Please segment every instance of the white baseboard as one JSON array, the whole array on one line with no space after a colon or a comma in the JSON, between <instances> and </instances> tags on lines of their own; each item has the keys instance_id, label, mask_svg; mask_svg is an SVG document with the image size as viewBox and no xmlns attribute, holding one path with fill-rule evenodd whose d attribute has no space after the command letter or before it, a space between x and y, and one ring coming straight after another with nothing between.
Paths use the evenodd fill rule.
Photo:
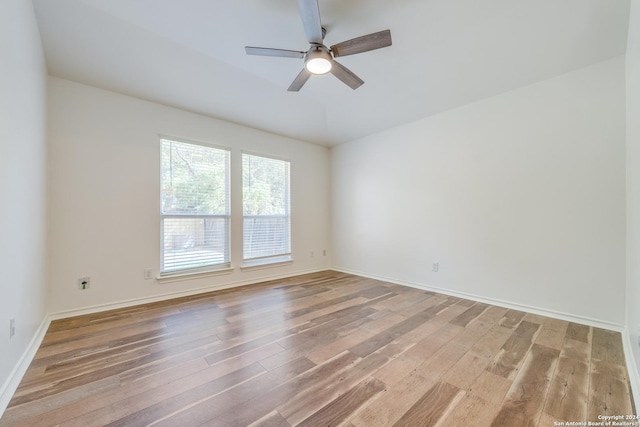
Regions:
<instances>
[{"instance_id":1,"label":"white baseboard","mask_svg":"<svg viewBox=\"0 0 640 427\"><path fill-rule=\"evenodd\" d=\"M215 291L286 278L329 270L328 267L319 268L257 278L243 281L238 281L207 287L180 292L168 293L146 298L141 298L71 310L52 313L46 315L22 356L12 371L0 390L0 418L2 416L41 344L51 321L80 315L89 314L120 308L161 301Z\"/></svg>"},{"instance_id":2,"label":"white baseboard","mask_svg":"<svg viewBox=\"0 0 640 427\"><path fill-rule=\"evenodd\" d=\"M143 304L237 287L313 273L327 270L327 268L320 268L279 275L268 276L250 280L233 282L215 286L207 287L181 292L168 293L151 297L134 299L107 304L49 314L45 317L34 335L27 348L0 390L0 418L4 412L38 349L52 320L93 313ZM475 295L450 290L425 284L416 283L368 274L347 269L332 267L331 270L370 278L396 284L458 297L503 307L532 313L616 331L622 333L623 345L634 401L640 403L640 378L632 351L632 345L628 332L624 326L598 320L520 304L486 298Z\"/></svg>"},{"instance_id":3,"label":"white baseboard","mask_svg":"<svg viewBox=\"0 0 640 427\"><path fill-rule=\"evenodd\" d=\"M41 344L51 321L50 316L45 316L28 345L23 354L5 382L0 389L0 416L1 418L11 400L29 366Z\"/></svg>"},{"instance_id":4,"label":"white baseboard","mask_svg":"<svg viewBox=\"0 0 640 427\"><path fill-rule=\"evenodd\" d=\"M352 274L373 279L400 285L466 299L530 313L554 318L620 332L624 331L624 325L578 315L574 315L547 309L508 301L500 300L448 289L423 283L410 282L382 276L374 275L343 268L332 267L332 270L345 273Z\"/></svg>"},{"instance_id":5,"label":"white baseboard","mask_svg":"<svg viewBox=\"0 0 640 427\"><path fill-rule=\"evenodd\" d=\"M629 376L634 403L636 406L636 415L637 413L637 409L640 402L640 376L632 349L633 344L628 330L623 331L623 345L628 374Z\"/></svg>"},{"instance_id":6,"label":"white baseboard","mask_svg":"<svg viewBox=\"0 0 640 427\"><path fill-rule=\"evenodd\" d=\"M423 290L430 291L471 300L507 308L514 309L544 316L614 331L620 332L622 336L623 348L635 406L640 402L640 375L637 368L632 350L632 345L628 331L624 325L608 322L597 319L591 318L559 312L552 310L505 301L488 298L462 292L453 291L443 288L426 284L404 281L392 278L369 274L344 268L332 267L332 270L345 273L352 274L373 279Z\"/></svg>"},{"instance_id":7,"label":"white baseboard","mask_svg":"<svg viewBox=\"0 0 640 427\"><path fill-rule=\"evenodd\" d=\"M276 275L264 276L257 278L224 283L185 291L166 293L153 296L120 301L118 302L91 306L78 309L67 310L53 313L49 315L51 320L55 320L82 315L97 313L99 312L145 304L183 297L196 295L215 291L245 286L273 280L277 280L307 274L330 270L329 266L321 268L305 270Z\"/></svg>"}]
</instances>

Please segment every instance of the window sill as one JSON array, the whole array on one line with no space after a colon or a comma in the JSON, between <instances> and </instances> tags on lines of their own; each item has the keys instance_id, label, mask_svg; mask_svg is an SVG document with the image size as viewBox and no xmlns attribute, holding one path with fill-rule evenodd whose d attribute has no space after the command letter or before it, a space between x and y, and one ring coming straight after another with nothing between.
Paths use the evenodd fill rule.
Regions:
<instances>
[{"instance_id":1,"label":"window sill","mask_svg":"<svg viewBox=\"0 0 640 427\"><path fill-rule=\"evenodd\" d=\"M240 267L242 271L249 271L270 268L278 267L293 264L293 258L290 256L284 256L266 260L250 261L243 263Z\"/></svg>"},{"instance_id":2,"label":"window sill","mask_svg":"<svg viewBox=\"0 0 640 427\"><path fill-rule=\"evenodd\" d=\"M186 272L161 275L155 278L160 283L167 283L179 281L190 280L202 278L211 276L215 276L234 273L232 272L236 269L232 267L227 267L219 269L204 271L190 272Z\"/></svg>"}]
</instances>

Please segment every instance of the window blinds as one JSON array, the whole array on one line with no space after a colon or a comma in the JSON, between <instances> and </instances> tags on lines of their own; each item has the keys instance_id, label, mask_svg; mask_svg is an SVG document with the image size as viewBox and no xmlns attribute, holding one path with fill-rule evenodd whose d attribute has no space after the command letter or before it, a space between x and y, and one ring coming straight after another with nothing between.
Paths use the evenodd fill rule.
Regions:
<instances>
[{"instance_id":1,"label":"window blinds","mask_svg":"<svg viewBox=\"0 0 640 427\"><path fill-rule=\"evenodd\" d=\"M275 258L280 259L289 259L291 254L290 222L290 162L266 157L243 153L242 161L243 191L243 261L261 261L266 263Z\"/></svg>"},{"instance_id":2,"label":"window blinds","mask_svg":"<svg viewBox=\"0 0 640 427\"><path fill-rule=\"evenodd\" d=\"M161 139L161 235L162 241L161 272L166 274L195 269L208 269L213 266L221 267L230 266L229 236L230 220L229 173L230 154L228 150L197 144L165 139Z\"/></svg>"}]
</instances>

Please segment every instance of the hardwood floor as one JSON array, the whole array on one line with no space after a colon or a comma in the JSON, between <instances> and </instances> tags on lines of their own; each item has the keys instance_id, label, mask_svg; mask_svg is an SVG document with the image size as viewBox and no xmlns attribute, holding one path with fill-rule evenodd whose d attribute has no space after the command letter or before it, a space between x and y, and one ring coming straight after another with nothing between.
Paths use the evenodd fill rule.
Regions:
<instances>
[{"instance_id":1,"label":"hardwood floor","mask_svg":"<svg viewBox=\"0 0 640 427\"><path fill-rule=\"evenodd\" d=\"M619 333L336 272L328 271L240 288L67 319L54 321L0 422L0 426L290 426L554 426L564 422L600 422L599 416L635 414Z\"/></svg>"}]
</instances>

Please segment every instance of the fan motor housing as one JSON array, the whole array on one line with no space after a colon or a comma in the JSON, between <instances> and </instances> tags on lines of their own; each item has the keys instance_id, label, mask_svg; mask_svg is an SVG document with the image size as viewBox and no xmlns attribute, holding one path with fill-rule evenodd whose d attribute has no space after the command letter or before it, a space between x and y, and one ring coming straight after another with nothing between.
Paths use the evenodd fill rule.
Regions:
<instances>
[{"instance_id":1,"label":"fan motor housing","mask_svg":"<svg viewBox=\"0 0 640 427\"><path fill-rule=\"evenodd\" d=\"M332 67L332 61L333 59L330 50L326 46L318 44L313 44L309 50L305 53L305 68L313 74L317 74L319 75L328 73Z\"/></svg>"}]
</instances>

